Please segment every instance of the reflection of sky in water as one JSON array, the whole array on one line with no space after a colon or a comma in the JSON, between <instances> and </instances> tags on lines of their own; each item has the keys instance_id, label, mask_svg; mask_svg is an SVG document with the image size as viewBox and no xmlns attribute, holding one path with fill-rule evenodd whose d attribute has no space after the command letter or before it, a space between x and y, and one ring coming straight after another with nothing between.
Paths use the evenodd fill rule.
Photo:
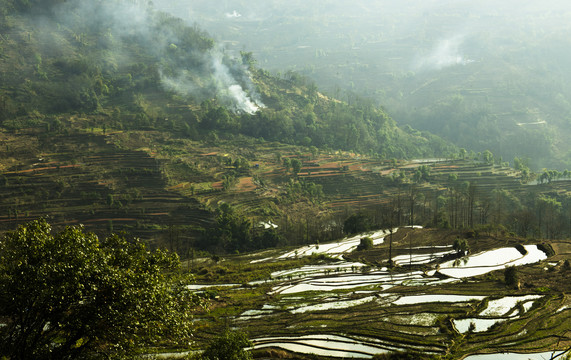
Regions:
<instances>
[{"instance_id":1,"label":"reflection of sky in water","mask_svg":"<svg viewBox=\"0 0 571 360\"><path fill-rule=\"evenodd\" d=\"M433 277L434 271L427 272L428 276L419 271L415 271L404 273L390 273L384 269L380 271L372 271L365 274L358 273L364 264L339 262L334 264L308 266L296 269L273 273L271 277L289 276L293 281L274 288L272 293L290 294L308 291L329 291L377 285L384 289L399 285L406 285L411 286L437 284L454 281L454 279L442 280ZM519 266L537 262L546 258L545 254L534 245L524 245L528 253L524 256L516 249L511 247L493 250L466 257L457 262L457 266L454 266L455 261L451 261L441 264L439 272L453 278L461 278L479 275L495 270L499 270L509 266ZM427 258L429 254L416 255L416 259ZM341 273L351 270L350 274Z\"/></svg>"},{"instance_id":2,"label":"reflection of sky in water","mask_svg":"<svg viewBox=\"0 0 571 360\"><path fill-rule=\"evenodd\" d=\"M561 351L556 351L554 352L531 353L527 354L507 353L492 354L478 355L474 355L466 357L465 360L543 360L552 358L552 355L557 355L561 353Z\"/></svg>"},{"instance_id":3,"label":"reflection of sky in water","mask_svg":"<svg viewBox=\"0 0 571 360\"><path fill-rule=\"evenodd\" d=\"M376 271L368 274L360 274L354 273L345 275L327 276L316 278L311 277L274 288L273 293L290 294L308 291L329 291L345 289L350 289L365 286L372 286L376 285L385 289L389 288L393 286L414 281L425 283L432 281L440 281L435 278L424 278L422 272L418 271L401 274L394 274L384 271Z\"/></svg>"},{"instance_id":4,"label":"reflection of sky in water","mask_svg":"<svg viewBox=\"0 0 571 360\"><path fill-rule=\"evenodd\" d=\"M341 358L363 358L367 359L373 356L369 354L364 354L351 352L346 350L342 350L324 349L316 347L310 346L309 344L291 343L284 343L276 342L274 343L262 344L254 346L255 349L258 349L266 347L276 347L290 351L298 353L313 354L321 356L325 356ZM314 345L321 346L331 346L332 342L322 341ZM377 353L381 352L379 349Z\"/></svg>"},{"instance_id":5,"label":"reflection of sky in water","mask_svg":"<svg viewBox=\"0 0 571 360\"><path fill-rule=\"evenodd\" d=\"M312 254L326 254L333 256L341 257L342 254L355 250L363 237L370 237L373 241L374 246L384 243L384 237L390 232L383 230L370 233L363 233L350 237L346 238L335 243L317 244L305 246L289 252L278 257L278 259L291 258L304 256L308 256Z\"/></svg>"},{"instance_id":6,"label":"reflection of sky in water","mask_svg":"<svg viewBox=\"0 0 571 360\"><path fill-rule=\"evenodd\" d=\"M394 351L399 349L393 347L385 348L387 346L379 343L374 339L360 339L358 340L346 337L334 335L306 335L297 337L278 337L253 339L254 347L257 349L265 347L277 347L300 353L310 354L312 353L317 355L347 358L370 358L374 355Z\"/></svg>"},{"instance_id":7,"label":"reflection of sky in water","mask_svg":"<svg viewBox=\"0 0 571 360\"><path fill-rule=\"evenodd\" d=\"M486 296L464 295L446 295L439 294L435 295L420 295L404 296L393 302L394 305L406 305L426 303L439 302L445 302L452 303L463 302L478 301L483 300Z\"/></svg>"},{"instance_id":8,"label":"reflection of sky in water","mask_svg":"<svg viewBox=\"0 0 571 360\"><path fill-rule=\"evenodd\" d=\"M518 302L527 302L538 299L542 297L541 295L530 295L526 296L505 297L498 299L490 300L487 308L482 311L479 315L482 316L503 316L507 314L510 310L516 306ZM530 305L533 303L531 301Z\"/></svg>"},{"instance_id":9,"label":"reflection of sky in water","mask_svg":"<svg viewBox=\"0 0 571 360\"><path fill-rule=\"evenodd\" d=\"M341 271L359 271L366 264L360 263L337 262L339 263L335 263L326 265L308 265L300 268L281 271L275 272L271 274L271 278L288 277L297 277L301 275L306 276L323 274L328 271L334 272Z\"/></svg>"},{"instance_id":10,"label":"reflection of sky in water","mask_svg":"<svg viewBox=\"0 0 571 360\"><path fill-rule=\"evenodd\" d=\"M466 257L454 267L454 260L441 264L439 272L452 278L441 279L434 277L434 269L425 273L420 271L392 272L385 268L381 269L370 268L361 263L351 263L342 261L320 265L313 265L272 273L272 279L290 279L280 282L271 293L284 295L316 290L314 301L291 304L280 308L293 314L303 314L322 311L344 309L370 303L380 306L392 305L397 306L431 303L464 303L483 300L486 295L456 295L434 294L401 296L397 294L380 292L398 285L414 286L423 285L434 285L459 281L460 278L478 275L510 266L518 266L537 262L546 258L545 254L534 245L524 245L527 252L525 256L512 247L493 250ZM373 354L391 351L390 345L377 343L368 340L358 341L346 337L323 335L310 335L300 337L255 339L255 348L276 347L295 352L335 357L356 358L371 358ZM521 301L525 312L532 307L534 300L541 298L540 294L539 295L511 296L490 300L487 307L474 318L452 320L460 333L466 333L473 322L475 326L474 332L485 332L496 323L516 319L523 314L518 311L509 312ZM364 235L361 234L337 243L317 246L308 246L297 250L297 256L306 256L316 250L332 255L339 255L356 247ZM426 253L413 255L413 262L422 263L451 252L450 248L440 247L439 252L432 253L436 248L415 248ZM540 359L542 355L551 353L527 354L522 357L508 357L518 355L493 355L481 358L470 356L469 360L499 359L503 360ZM411 314L407 320L411 324L421 323L425 326L432 326L437 315L431 314ZM243 313L241 319L271 316L276 309L265 308ZM326 294L336 290L344 290L368 286L368 291L356 291L344 295L340 293ZM410 254L393 258L406 264L410 261ZM383 241L384 232L378 232L373 234L377 241ZM280 257L294 256L295 252L290 252ZM285 296L289 301L295 298ZM359 292L362 297L357 299Z\"/></svg>"},{"instance_id":11,"label":"reflection of sky in water","mask_svg":"<svg viewBox=\"0 0 571 360\"><path fill-rule=\"evenodd\" d=\"M339 301L327 302L313 305L298 307L296 309L290 310L293 314L300 313L304 313L308 312L321 311L333 309L343 309L356 306L370 302L376 299L375 295L354 300Z\"/></svg>"},{"instance_id":12,"label":"reflection of sky in water","mask_svg":"<svg viewBox=\"0 0 571 360\"><path fill-rule=\"evenodd\" d=\"M439 272L445 275L457 278L462 278L480 275L496 270L504 269L507 266L519 266L538 262L547 258L545 253L538 249L536 245L526 245L524 246L528 253L524 256L516 248L504 248L488 251L475 255L467 257L458 262L458 266L454 266L455 261L451 261L441 264Z\"/></svg>"},{"instance_id":13,"label":"reflection of sky in water","mask_svg":"<svg viewBox=\"0 0 571 360\"><path fill-rule=\"evenodd\" d=\"M468 332L469 327L472 322L475 326L474 332L484 332L486 331L495 324L506 321L508 319L487 319L471 318L466 319L454 320L453 321L456 328L460 333L464 333Z\"/></svg>"},{"instance_id":14,"label":"reflection of sky in water","mask_svg":"<svg viewBox=\"0 0 571 360\"><path fill-rule=\"evenodd\" d=\"M529 295L525 296L510 296L497 299L489 300L487 308L481 311L478 316L481 317L499 317L506 316L519 303L524 303L524 311L528 311L533 304L533 301L543 297L540 295ZM492 319L472 318L453 320L455 326L460 333L464 333L468 332L469 327L472 322L475 326L474 332L483 332L489 330L494 324L519 318L522 314L517 311L512 313L509 318L498 318Z\"/></svg>"},{"instance_id":15,"label":"reflection of sky in water","mask_svg":"<svg viewBox=\"0 0 571 360\"><path fill-rule=\"evenodd\" d=\"M454 249L449 251L436 253L420 254L404 255L394 256L393 261L398 265L408 265L409 263L413 265L425 264L442 257L446 255L455 253Z\"/></svg>"}]
</instances>

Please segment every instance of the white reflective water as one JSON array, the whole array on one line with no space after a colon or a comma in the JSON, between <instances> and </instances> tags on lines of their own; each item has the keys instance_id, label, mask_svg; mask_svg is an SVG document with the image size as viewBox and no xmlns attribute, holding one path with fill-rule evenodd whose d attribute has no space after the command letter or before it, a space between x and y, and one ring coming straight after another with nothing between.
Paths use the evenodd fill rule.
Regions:
<instances>
[{"instance_id":1,"label":"white reflective water","mask_svg":"<svg viewBox=\"0 0 571 360\"><path fill-rule=\"evenodd\" d=\"M494 250L488 251L461 259L446 262L440 265L439 272L444 275L456 278L463 278L480 275L496 270L501 270L508 266L519 266L538 262L547 258L546 254L535 245L523 245L528 254L522 255L515 247L502 248Z\"/></svg>"},{"instance_id":2,"label":"white reflective water","mask_svg":"<svg viewBox=\"0 0 571 360\"><path fill-rule=\"evenodd\" d=\"M380 230L370 233L363 233L345 238L335 243L315 244L302 247L286 253L277 258L280 259L308 256L314 254L326 254L332 257L341 258L343 254L355 250L360 243L360 240L365 237L370 237L373 241L373 245L381 245L384 241L384 237L390 232L387 230ZM394 233L398 229L393 229Z\"/></svg>"},{"instance_id":3,"label":"white reflective water","mask_svg":"<svg viewBox=\"0 0 571 360\"><path fill-rule=\"evenodd\" d=\"M269 294L277 295L278 305L266 305L261 309L244 311L236 320L243 320L273 316L288 312L295 315L332 310L340 310L370 304L374 306L404 306L431 303L463 304L483 300L486 295L432 294L426 289L427 294L401 295L384 291L397 286L412 286L435 285L457 282L463 278L478 275L512 266L534 263L545 259L546 255L534 245L525 245L527 254L523 255L514 248L502 248L473 255L459 261L451 261L440 264L438 272L448 278L437 277L436 271L411 271L401 267L391 270L386 268L378 269L359 262L340 261L302 267L271 273L271 280L275 285ZM293 352L312 353L324 356L352 358L371 358L373 354L396 350L389 344L380 344L370 339L358 340L336 335L319 334L296 337L280 337L255 339L255 347L279 347ZM520 302L523 306L522 312L528 311L541 295L511 296L490 300L487 307L473 318L452 320L460 333L466 333L473 322L475 326L474 332L488 331L490 327L499 322L513 320L522 315L516 308ZM335 243L306 246L273 258L267 258L254 261L273 261L286 258L307 256L317 252L341 259L343 254L355 250L363 236L371 236L377 245L383 243L386 230L352 236ZM448 246L413 248L412 264L424 264L453 252L449 244ZM439 315L430 313L416 314L403 313L389 316L386 321L407 324L413 324L430 327L434 325ZM411 262L411 255L402 255L393 258L397 264L406 265ZM287 296L309 291L316 292L296 297ZM239 286L233 284L212 286ZM202 288L208 285L201 285L194 288ZM342 290L353 289L350 293ZM566 306L557 311L565 311Z\"/></svg>"},{"instance_id":4,"label":"white reflective water","mask_svg":"<svg viewBox=\"0 0 571 360\"><path fill-rule=\"evenodd\" d=\"M377 299L375 296L370 296L359 299L340 301L336 301L320 303L315 305L302 306L289 311L294 314L301 313L330 310L333 309L337 310L340 309L344 309L368 303Z\"/></svg>"},{"instance_id":5,"label":"white reflective water","mask_svg":"<svg viewBox=\"0 0 571 360\"><path fill-rule=\"evenodd\" d=\"M271 274L271 278L275 279L284 278L293 278L303 276L308 276L321 275L330 273L349 272L354 272L359 271L366 265L362 263L356 262L337 262L332 264L310 265L304 266L300 268L293 269L275 272Z\"/></svg>"},{"instance_id":6,"label":"white reflective water","mask_svg":"<svg viewBox=\"0 0 571 360\"><path fill-rule=\"evenodd\" d=\"M529 295L527 296L513 296L505 297L498 299L490 300L486 309L485 309L478 315L484 317L504 316L508 314L519 302L529 304L530 307L533 303L532 301L543 297L540 295ZM511 315L518 315L516 311L516 313Z\"/></svg>"},{"instance_id":7,"label":"white reflective water","mask_svg":"<svg viewBox=\"0 0 571 360\"><path fill-rule=\"evenodd\" d=\"M492 354L472 355L465 358L464 360L545 360L550 359L554 356L558 355L562 353L561 351L556 351L552 352L532 353L527 353L523 354L517 353L502 353ZM561 357L556 358L560 359Z\"/></svg>"},{"instance_id":8,"label":"white reflective water","mask_svg":"<svg viewBox=\"0 0 571 360\"><path fill-rule=\"evenodd\" d=\"M469 296L463 295L442 295L438 294L436 295L420 295L404 296L393 302L393 305L411 305L417 304L438 302L457 303L476 301L482 301L486 296L482 296L470 295Z\"/></svg>"},{"instance_id":9,"label":"white reflective water","mask_svg":"<svg viewBox=\"0 0 571 360\"><path fill-rule=\"evenodd\" d=\"M374 339L367 339L363 338L355 339L343 336L335 335L307 335L296 337L273 337L253 339L254 347L256 349L267 347L277 347L291 351L301 353L344 358L370 358L374 355L399 350L398 348L387 346L378 342Z\"/></svg>"},{"instance_id":10,"label":"white reflective water","mask_svg":"<svg viewBox=\"0 0 571 360\"><path fill-rule=\"evenodd\" d=\"M342 350L325 348L320 347L332 344L329 342L321 341L316 345L313 344L293 343L276 342L257 345L253 348L258 349L268 347L275 347L297 353L308 354L313 354L321 356L335 357L340 358L366 358L364 359L372 358L373 355L369 354L363 354L346 350Z\"/></svg>"},{"instance_id":11,"label":"white reflective water","mask_svg":"<svg viewBox=\"0 0 571 360\"><path fill-rule=\"evenodd\" d=\"M449 251L442 252L421 254L403 255L395 256L393 259L396 265L417 265L426 264L433 261L443 257L443 256L455 253L454 249Z\"/></svg>"},{"instance_id":12,"label":"white reflective water","mask_svg":"<svg viewBox=\"0 0 571 360\"><path fill-rule=\"evenodd\" d=\"M479 318L455 319L453 322L459 332L464 333L468 332L471 324L474 324L473 332L482 332L487 331L495 324L519 318L523 313L514 309L517 307L518 303L522 303L524 312L528 311L532 307L534 300L544 297L540 295L529 295L525 296L511 296L498 299L489 300L487 307L478 314Z\"/></svg>"},{"instance_id":13,"label":"white reflective water","mask_svg":"<svg viewBox=\"0 0 571 360\"><path fill-rule=\"evenodd\" d=\"M346 289L350 289L367 286L373 286L376 288L385 290L397 285L429 284L432 282L439 282L441 279L433 278L428 278L420 271L416 271L404 273L393 273L386 271L379 270L364 274L357 273L318 277L307 277L297 281L291 282L278 286L273 289L272 293L277 294L291 294L308 291L329 291Z\"/></svg>"}]
</instances>

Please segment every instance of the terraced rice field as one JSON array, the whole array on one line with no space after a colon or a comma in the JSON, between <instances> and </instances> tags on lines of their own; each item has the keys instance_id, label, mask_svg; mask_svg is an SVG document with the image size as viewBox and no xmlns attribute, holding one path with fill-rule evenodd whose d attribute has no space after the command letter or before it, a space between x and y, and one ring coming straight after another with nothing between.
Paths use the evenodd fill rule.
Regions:
<instances>
[{"instance_id":1,"label":"terraced rice field","mask_svg":"<svg viewBox=\"0 0 571 360\"><path fill-rule=\"evenodd\" d=\"M307 246L289 251L247 260L254 264L278 262L318 253L331 255L338 260L273 272L267 282L247 284L247 290L238 285L232 288L233 296L261 285L266 292L265 300L257 301L255 307L238 309L225 320L247 331L253 340L255 353L262 354L272 348L300 354L315 354L332 358L371 358L376 354L399 351L411 351L424 354L453 354L453 359L480 352L522 352L531 353L564 348L571 343L559 337L569 332L571 299L567 294L526 290L511 290L496 279L506 266L539 266L549 268L557 265L545 263L547 256L534 245L525 245L525 255L512 246L491 249L470 255L460 262L445 261L449 256L450 249L442 244L434 250L429 247L416 247L412 263L403 257L403 265L391 269L364 263L344 260L343 255L354 254L355 241L365 233L333 243L319 245L319 249ZM387 246L383 241L387 233L380 231L365 235L373 236L378 247Z\"/></svg>"}]
</instances>

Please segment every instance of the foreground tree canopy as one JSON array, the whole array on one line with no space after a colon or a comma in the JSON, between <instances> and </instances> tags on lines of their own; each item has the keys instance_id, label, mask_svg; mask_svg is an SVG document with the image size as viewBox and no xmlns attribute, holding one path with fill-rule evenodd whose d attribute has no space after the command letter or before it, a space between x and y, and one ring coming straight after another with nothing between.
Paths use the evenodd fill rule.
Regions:
<instances>
[{"instance_id":1,"label":"foreground tree canopy","mask_svg":"<svg viewBox=\"0 0 571 360\"><path fill-rule=\"evenodd\" d=\"M195 302L183 288L172 285L165 274L179 265L178 257L159 250L150 253L139 240L129 241L115 234L100 242L95 235L83 232L81 227L68 227L56 234L45 220L37 220L22 226L16 231L7 235L0 243L0 320L5 326L0 327L0 354L11 359L53 359L108 358L120 357L141 346L167 342L171 339L188 344L190 333L190 311Z\"/></svg>"}]
</instances>

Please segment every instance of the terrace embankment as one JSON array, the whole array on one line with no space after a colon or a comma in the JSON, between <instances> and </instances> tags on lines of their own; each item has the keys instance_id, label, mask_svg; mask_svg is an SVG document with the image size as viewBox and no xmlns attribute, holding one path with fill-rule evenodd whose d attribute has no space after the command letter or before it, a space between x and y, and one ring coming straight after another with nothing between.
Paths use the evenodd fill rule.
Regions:
<instances>
[{"instance_id":1,"label":"terrace embankment","mask_svg":"<svg viewBox=\"0 0 571 360\"><path fill-rule=\"evenodd\" d=\"M217 295L210 310L199 323L205 331L203 335L216 332L218 327L231 324L248 332L256 345L255 358L265 359L278 354L283 358L305 358L310 353L319 354L312 359L347 358L357 357L370 358L375 354L407 352L416 359L431 358L460 359L469 354L508 352L536 353L554 349L564 349L570 347L571 299L568 294L571 288L565 279L571 272L561 260L569 255L549 252L549 256L537 247L536 242L500 233L483 233L447 230L402 228L393 233L392 246L393 253L424 259L434 247L433 261L408 266L406 259L398 266L387 268L390 232L383 242L377 241L373 249L357 251L347 245L344 261L310 254L306 247L284 253L277 251L230 257L221 266L225 269L218 281L236 282L236 276L247 267L248 273L261 274L271 269L272 273L266 276L267 282L210 289ZM515 259L533 258L528 262L515 262L509 257L484 259L477 266L489 269L480 275L457 278L437 277L432 270L445 263L453 243L458 238L468 240L470 248L467 258L482 259L482 254L508 254ZM503 263L526 264L516 266L521 286L506 285ZM331 244L323 243L315 251L343 248L345 241L354 243L355 236ZM559 250L566 247L545 242L545 249ZM198 280L209 266L202 264L197 272ZM359 236L376 236L365 233Z\"/></svg>"},{"instance_id":2,"label":"terrace embankment","mask_svg":"<svg viewBox=\"0 0 571 360\"><path fill-rule=\"evenodd\" d=\"M49 217L51 223L57 226L83 224L87 230L103 235L116 231L127 231L150 242L160 241L165 247L170 241L172 250L178 250L176 242L182 242L182 234L177 234L176 240L169 229L183 226L188 230L184 236L192 236L192 227L199 227L212 222L210 214L203 210L197 201L166 190L166 183L161 168L161 161L154 158L144 151L119 149L104 136L86 133L70 136L60 135L50 140L50 144L43 144L34 138L29 138L30 147L36 151L35 155L16 153L20 158L14 160L14 165L2 173L0 195L3 199L0 205L0 230L13 230L15 225L41 217Z\"/></svg>"}]
</instances>

